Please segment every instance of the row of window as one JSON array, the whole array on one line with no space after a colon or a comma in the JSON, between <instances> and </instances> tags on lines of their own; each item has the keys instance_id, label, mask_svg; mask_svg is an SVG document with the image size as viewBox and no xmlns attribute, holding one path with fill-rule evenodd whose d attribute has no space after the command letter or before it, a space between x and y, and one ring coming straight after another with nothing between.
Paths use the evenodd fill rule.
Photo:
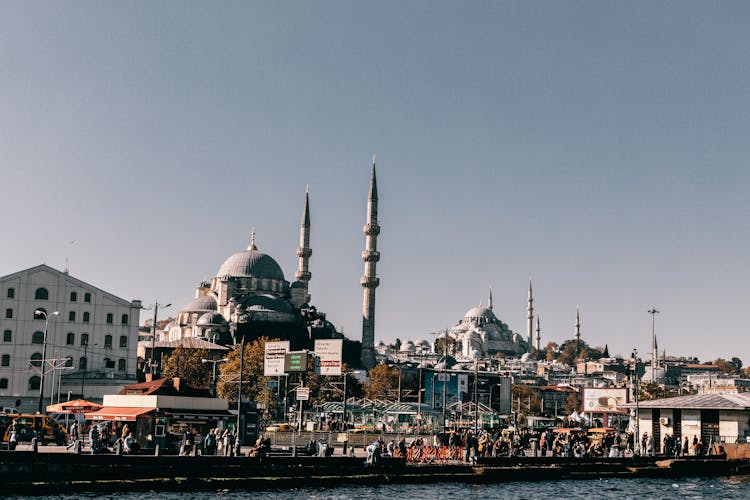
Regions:
<instances>
[{"instance_id":1,"label":"row of window","mask_svg":"<svg viewBox=\"0 0 750 500\"><path fill-rule=\"evenodd\" d=\"M35 292L35 300L49 300L49 293L47 289L43 287L39 287ZM15 288L7 288L7 298L15 298ZM70 294L70 301L75 302L77 301L78 296L77 292L73 291ZM91 293L86 292L84 295L84 302L91 303Z\"/></svg>"},{"instance_id":2,"label":"row of window","mask_svg":"<svg viewBox=\"0 0 750 500\"><path fill-rule=\"evenodd\" d=\"M30 365L38 368L41 364L42 354L38 353L35 353L30 356L29 363ZM11 358L9 354L3 354L0 358L0 367L9 367L10 365ZM127 363L126 359L120 358L117 363L117 367L118 371L126 371ZM81 357L79 360L79 370L87 370L87 357ZM115 361L109 358L104 358L104 368L115 368ZM64 366L69 367L73 367L73 358L68 355Z\"/></svg>"},{"instance_id":3,"label":"row of window","mask_svg":"<svg viewBox=\"0 0 750 500\"><path fill-rule=\"evenodd\" d=\"M44 344L44 333L40 331L37 331L32 334L31 343L36 344ZM112 348L113 342L113 335L104 335L104 348ZM7 329L3 331L3 342L12 342L12 331ZM89 334L83 332L80 336L80 345L85 346L89 344ZM75 334L71 332L66 335L66 345L75 345ZM119 339L119 348L128 348L128 337L123 335Z\"/></svg>"},{"instance_id":4,"label":"row of window","mask_svg":"<svg viewBox=\"0 0 750 500\"><path fill-rule=\"evenodd\" d=\"M36 311L42 311L46 314L47 311L43 308L36 308L34 312L34 319L44 319L44 315L40 314L36 314ZM90 312L86 311L82 315L82 322L90 322L91 317ZM12 319L14 314L12 308L6 308L5 319ZM106 318L106 324L113 324L114 317L113 313L107 313ZM69 311L68 320L72 322L76 321L76 311ZM129 320L128 314L122 314L121 319L121 325L127 325Z\"/></svg>"}]
</instances>

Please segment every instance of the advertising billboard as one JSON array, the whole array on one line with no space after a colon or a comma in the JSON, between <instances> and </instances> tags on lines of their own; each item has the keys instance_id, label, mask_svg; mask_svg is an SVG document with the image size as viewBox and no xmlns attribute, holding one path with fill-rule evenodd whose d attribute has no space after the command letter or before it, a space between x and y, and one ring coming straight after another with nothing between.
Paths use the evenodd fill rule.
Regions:
<instances>
[{"instance_id":1,"label":"advertising billboard","mask_svg":"<svg viewBox=\"0 0 750 500\"><path fill-rule=\"evenodd\" d=\"M627 408L623 407L628 401L628 388L583 388L583 411L587 413L627 413Z\"/></svg>"}]
</instances>

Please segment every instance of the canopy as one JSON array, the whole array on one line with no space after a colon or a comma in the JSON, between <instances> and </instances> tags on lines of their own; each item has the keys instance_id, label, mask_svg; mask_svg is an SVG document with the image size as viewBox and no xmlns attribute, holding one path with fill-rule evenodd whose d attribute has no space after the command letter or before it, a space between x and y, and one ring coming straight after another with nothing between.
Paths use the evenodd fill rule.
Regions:
<instances>
[{"instance_id":1,"label":"canopy","mask_svg":"<svg viewBox=\"0 0 750 500\"><path fill-rule=\"evenodd\" d=\"M102 405L81 399L59 403L47 406L46 409L47 413L83 413L95 411L102 408Z\"/></svg>"},{"instance_id":2,"label":"canopy","mask_svg":"<svg viewBox=\"0 0 750 500\"><path fill-rule=\"evenodd\" d=\"M91 413L86 413L85 418L92 420L103 420L126 421L136 421L138 416L155 411L156 408L130 407L104 407L99 410Z\"/></svg>"},{"instance_id":3,"label":"canopy","mask_svg":"<svg viewBox=\"0 0 750 500\"><path fill-rule=\"evenodd\" d=\"M597 428L591 428L587 431L590 433L602 433L615 432L616 430L615 428L609 427L599 427Z\"/></svg>"}]
</instances>

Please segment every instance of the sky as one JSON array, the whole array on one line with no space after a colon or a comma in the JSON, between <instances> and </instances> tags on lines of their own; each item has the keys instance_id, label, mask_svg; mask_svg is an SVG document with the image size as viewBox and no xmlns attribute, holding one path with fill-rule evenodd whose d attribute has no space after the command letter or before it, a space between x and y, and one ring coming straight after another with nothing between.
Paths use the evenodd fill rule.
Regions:
<instances>
[{"instance_id":1,"label":"sky","mask_svg":"<svg viewBox=\"0 0 750 500\"><path fill-rule=\"evenodd\" d=\"M380 226L375 341L420 340L457 322L493 290L495 314L515 331L526 334L527 289L531 278L543 344L573 338L576 308L580 310L582 340L620 355L651 349L651 307L656 307L655 329L660 351L708 360L737 356L750 365L750 167L750 3L743 1L330 1L240 2L140 1L0 1L0 157L2 245L0 276L45 263L123 298L175 304L163 312L172 316L192 299L196 284L215 275L225 258L247 247L254 226L259 249L277 259L289 281L294 279L304 194L309 185L312 224L311 301L350 338L361 339L363 229L372 156L377 155Z\"/></svg>"}]
</instances>

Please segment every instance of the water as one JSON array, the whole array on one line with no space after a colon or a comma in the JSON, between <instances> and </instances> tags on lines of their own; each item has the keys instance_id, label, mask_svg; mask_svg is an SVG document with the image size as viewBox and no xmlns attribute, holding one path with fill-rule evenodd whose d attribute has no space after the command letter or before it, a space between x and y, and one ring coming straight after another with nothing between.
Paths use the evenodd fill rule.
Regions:
<instances>
[{"instance_id":1,"label":"water","mask_svg":"<svg viewBox=\"0 0 750 500\"><path fill-rule=\"evenodd\" d=\"M415 485L389 484L378 486L346 486L331 488L307 488L280 490L246 491L242 490L186 493L158 492L121 493L110 495L83 493L53 497L68 500L87 498L127 500L185 500L189 499L206 500L218 498L222 500L246 499L281 500L344 500L351 499L364 500L388 498L431 498L460 499L472 497L484 500L499 499L576 499L607 498L620 499L640 496L655 499L677 498L698 499L706 498L717 499L750 498L750 475L730 478L642 479L626 479L610 478L598 480L579 480L501 483L476 485L449 483L439 483L428 485ZM18 499L37 500L41 497L12 497Z\"/></svg>"}]
</instances>

